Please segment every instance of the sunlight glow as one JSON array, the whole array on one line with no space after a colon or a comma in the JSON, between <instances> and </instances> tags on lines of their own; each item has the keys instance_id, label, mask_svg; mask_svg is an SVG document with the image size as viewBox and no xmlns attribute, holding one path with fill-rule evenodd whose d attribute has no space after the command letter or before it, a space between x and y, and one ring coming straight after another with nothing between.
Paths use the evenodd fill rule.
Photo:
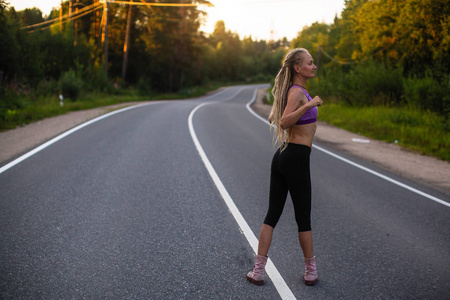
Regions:
<instances>
[{"instance_id":1,"label":"sunlight glow","mask_svg":"<svg viewBox=\"0 0 450 300\"><path fill-rule=\"evenodd\" d=\"M223 20L227 29L239 34L241 38L248 36L258 39L270 40L271 39L277 40L286 37L290 40L298 35L296 34L302 30L304 26L308 26L315 22L333 23L335 16L339 16L345 5L344 0L210 0L215 7L204 8L208 15L206 24L201 29L207 33L213 33L216 21Z\"/></svg>"},{"instance_id":2,"label":"sunlight glow","mask_svg":"<svg viewBox=\"0 0 450 300\"><path fill-rule=\"evenodd\" d=\"M304 26L308 26L315 22L323 22L331 24L337 14L338 18L345 5L345 0L209 0L215 7L200 6L200 9L207 12L206 20L200 29L206 33L213 33L215 25L217 21L222 20L225 22L226 29L239 34L240 38L251 36L253 39L276 40L286 37L290 40L298 35L296 34L302 30ZM17 10L22 10L26 8L38 7L43 13L43 15L48 15L53 7L59 7L61 0L10 0L9 3Z\"/></svg>"}]
</instances>

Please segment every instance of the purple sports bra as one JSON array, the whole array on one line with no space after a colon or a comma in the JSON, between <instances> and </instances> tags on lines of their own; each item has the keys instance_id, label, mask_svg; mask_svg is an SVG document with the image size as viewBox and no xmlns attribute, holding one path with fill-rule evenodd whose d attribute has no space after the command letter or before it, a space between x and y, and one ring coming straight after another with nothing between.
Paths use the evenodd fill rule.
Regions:
<instances>
[{"instance_id":1,"label":"purple sports bra","mask_svg":"<svg viewBox=\"0 0 450 300\"><path fill-rule=\"evenodd\" d=\"M313 123L317 121L318 109L316 105L315 107L308 109L303 115L296 123L296 125L301 125ZM291 85L291 86L288 90L293 87L297 87L301 89L309 101L313 100L312 99L311 97L305 89L300 86L296 85Z\"/></svg>"}]
</instances>

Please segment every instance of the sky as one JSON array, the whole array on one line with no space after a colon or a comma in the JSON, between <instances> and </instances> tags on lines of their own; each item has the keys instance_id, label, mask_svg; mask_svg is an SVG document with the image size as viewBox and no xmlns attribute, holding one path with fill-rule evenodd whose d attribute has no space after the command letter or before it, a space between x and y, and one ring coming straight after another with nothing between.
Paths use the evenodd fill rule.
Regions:
<instances>
[{"instance_id":1,"label":"sky","mask_svg":"<svg viewBox=\"0 0 450 300\"><path fill-rule=\"evenodd\" d=\"M340 14L345 6L345 0L210 0L214 7L201 6L200 9L207 12L206 22L202 25L201 30L207 33L212 33L215 25L217 21L222 20L225 22L226 29L238 34L242 38L250 36L254 39L272 40L277 40L285 37L289 40L297 36L298 32L305 26L309 26L315 22L324 22L329 24L333 23L335 16ZM48 15L52 8L60 5L61 0L6 0L17 10L22 10L26 8L37 7L42 11L44 15Z\"/></svg>"}]
</instances>

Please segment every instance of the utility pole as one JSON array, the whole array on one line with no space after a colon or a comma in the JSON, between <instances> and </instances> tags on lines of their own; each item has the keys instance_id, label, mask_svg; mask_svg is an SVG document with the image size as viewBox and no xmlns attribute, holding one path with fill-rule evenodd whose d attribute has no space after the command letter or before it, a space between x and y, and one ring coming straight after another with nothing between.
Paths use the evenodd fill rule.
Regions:
<instances>
[{"instance_id":1,"label":"utility pole","mask_svg":"<svg viewBox=\"0 0 450 300\"><path fill-rule=\"evenodd\" d=\"M100 13L98 9L95 13L95 21L94 32L94 36L97 41L99 40L100 32L100 28L99 30L100 25L99 21ZM98 3L99 1L100 0L95 0L94 3Z\"/></svg>"},{"instance_id":2,"label":"utility pole","mask_svg":"<svg viewBox=\"0 0 450 300\"><path fill-rule=\"evenodd\" d=\"M103 16L104 20L104 26L102 42L103 42L103 62L105 75L107 76L108 72L108 4L107 0L103 0L104 2Z\"/></svg>"},{"instance_id":3,"label":"utility pole","mask_svg":"<svg viewBox=\"0 0 450 300\"><path fill-rule=\"evenodd\" d=\"M75 47L77 45L78 33L78 29L79 25L78 27L78 17L77 20L75 22L75 36L74 43ZM76 0L76 4L75 7L76 5L75 12L76 10L76 15L78 15L78 4L79 0Z\"/></svg>"},{"instance_id":4,"label":"utility pole","mask_svg":"<svg viewBox=\"0 0 450 300\"><path fill-rule=\"evenodd\" d=\"M132 25L132 10L133 6L130 2L129 8L127 22L125 40L124 48L123 51L124 51L122 69L122 79L124 82L126 78L128 59L130 35ZM134 0L130 0L131 3Z\"/></svg>"},{"instance_id":5,"label":"utility pole","mask_svg":"<svg viewBox=\"0 0 450 300\"><path fill-rule=\"evenodd\" d=\"M61 0L60 11L60 31L62 32L63 27L62 23L63 9L63 0Z\"/></svg>"},{"instance_id":6,"label":"utility pole","mask_svg":"<svg viewBox=\"0 0 450 300\"><path fill-rule=\"evenodd\" d=\"M98 28L98 33L97 37L98 39L98 43L99 47L101 47L103 43L103 35L104 17L104 11L102 10L101 20L100 20ZM100 4L101 3L105 3L101 1L103 0L98 0ZM101 12L97 11L99 14L98 16L100 16L100 13Z\"/></svg>"},{"instance_id":7,"label":"utility pole","mask_svg":"<svg viewBox=\"0 0 450 300\"><path fill-rule=\"evenodd\" d=\"M68 24L72 23L71 22L73 9L73 0L70 0L69 3L69 17ZM70 29L70 26L69 27Z\"/></svg>"},{"instance_id":8,"label":"utility pole","mask_svg":"<svg viewBox=\"0 0 450 300\"><path fill-rule=\"evenodd\" d=\"M102 22L101 22L104 26L102 34L103 52L103 61L105 73L107 76L108 62L108 4L109 6L108 0L99 0L99 2L104 4ZM130 0L129 5L130 5L127 23L126 35L124 49L124 60L122 68L122 78L125 78L126 74L127 65L128 59L129 41L129 37L131 28L132 12L132 5L145 5L151 9L152 11L151 4L145 3L147 2L143 0L140 1L143 3L133 3L133 0ZM164 6L198 6L195 4L187 4L183 3L177 4L173 4L153 3L153 5ZM121 1L114 2L112 3L121 3Z\"/></svg>"}]
</instances>

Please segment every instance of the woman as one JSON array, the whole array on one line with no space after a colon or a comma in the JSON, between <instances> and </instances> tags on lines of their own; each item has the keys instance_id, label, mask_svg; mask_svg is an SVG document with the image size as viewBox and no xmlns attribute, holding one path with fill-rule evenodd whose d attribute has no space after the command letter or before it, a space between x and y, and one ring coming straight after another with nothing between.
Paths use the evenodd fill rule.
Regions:
<instances>
[{"instance_id":1,"label":"woman","mask_svg":"<svg viewBox=\"0 0 450 300\"><path fill-rule=\"evenodd\" d=\"M247 274L247 279L255 284L260 285L264 283L264 271L274 229L282 213L286 199L288 190L292 198L298 230L299 241L303 252L305 263L304 281L306 285L314 285L318 279L315 258L313 252L313 245L310 221L311 203L311 186L309 160L313 139L316 129L317 106L321 106L323 102L318 96L311 98L305 88L306 81L315 76L316 67L311 56L306 49L298 48L290 51L286 56L282 67L275 80L275 84L272 93L274 97L274 103L269 118L270 123L275 126L275 134L279 147L272 160L270 185L269 206L267 214L263 223L259 238L258 251L255 261L254 269Z\"/></svg>"}]
</instances>

